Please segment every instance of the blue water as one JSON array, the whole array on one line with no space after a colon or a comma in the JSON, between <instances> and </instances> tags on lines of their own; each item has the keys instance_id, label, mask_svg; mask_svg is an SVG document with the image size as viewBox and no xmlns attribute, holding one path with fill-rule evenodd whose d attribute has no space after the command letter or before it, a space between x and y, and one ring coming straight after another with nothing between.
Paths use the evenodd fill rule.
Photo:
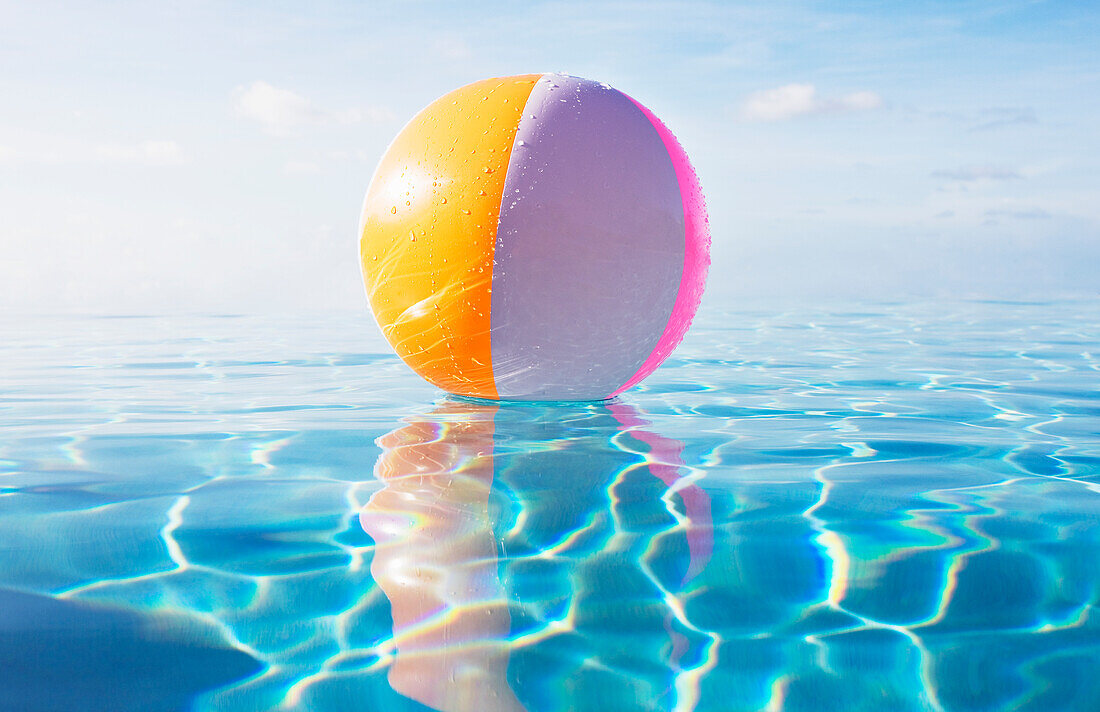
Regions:
<instances>
[{"instance_id":1,"label":"blue water","mask_svg":"<svg viewBox=\"0 0 1100 712\"><path fill-rule=\"evenodd\" d=\"M419 380L393 357L366 315L251 317L3 318L0 378L0 710L700 710L1100 710L1100 300L1057 303L968 302L705 311L681 349L642 386L607 404L495 405L450 399Z\"/></svg>"}]
</instances>

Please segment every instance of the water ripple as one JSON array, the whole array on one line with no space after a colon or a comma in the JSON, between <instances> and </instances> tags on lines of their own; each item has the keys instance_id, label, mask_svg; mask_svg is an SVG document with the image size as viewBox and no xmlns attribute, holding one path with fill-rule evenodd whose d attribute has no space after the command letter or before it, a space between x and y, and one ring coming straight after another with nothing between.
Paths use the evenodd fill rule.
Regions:
<instances>
[{"instance_id":1,"label":"water ripple","mask_svg":"<svg viewBox=\"0 0 1100 712\"><path fill-rule=\"evenodd\" d=\"M640 387L611 403L497 406L442 398L396 362L363 316L44 319L11 325L0 405L0 594L90 627L112 619L127 669L97 674L164 681L135 662L151 643L133 629L183 631L217 654L199 655L188 641L171 694L197 710L813 710L1092 710L1099 709L1100 599L1100 330L1096 303L960 303L705 312L682 349ZM12 657L48 621L30 618L0 629L0 653ZM48 700L46 665L20 685L22 700ZM130 698L105 683L95 688L105 706L129 710ZM220 659L237 660L243 680L202 667Z\"/></svg>"}]
</instances>

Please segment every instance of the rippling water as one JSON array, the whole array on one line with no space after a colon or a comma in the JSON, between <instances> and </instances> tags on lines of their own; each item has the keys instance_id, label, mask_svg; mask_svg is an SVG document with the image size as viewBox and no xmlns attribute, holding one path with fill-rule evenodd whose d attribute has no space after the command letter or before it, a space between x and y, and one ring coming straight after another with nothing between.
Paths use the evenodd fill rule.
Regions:
<instances>
[{"instance_id":1,"label":"rippling water","mask_svg":"<svg viewBox=\"0 0 1100 712\"><path fill-rule=\"evenodd\" d=\"M198 710L1097 710L1100 703L1100 300L1068 303L863 304L859 307L705 311L680 351L640 388L600 404L490 404L450 399L422 383L391 355L366 316L4 319L0 393L0 710Z\"/></svg>"}]
</instances>

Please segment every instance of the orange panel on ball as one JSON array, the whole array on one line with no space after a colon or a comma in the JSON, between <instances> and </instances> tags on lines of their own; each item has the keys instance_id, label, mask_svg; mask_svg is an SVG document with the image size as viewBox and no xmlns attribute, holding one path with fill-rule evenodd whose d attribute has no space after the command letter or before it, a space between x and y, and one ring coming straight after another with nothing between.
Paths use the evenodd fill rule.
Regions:
<instances>
[{"instance_id":1,"label":"orange panel on ball","mask_svg":"<svg viewBox=\"0 0 1100 712\"><path fill-rule=\"evenodd\" d=\"M385 336L402 359L425 379L447 391L496 399L490 348L490 315L494 247L502 193L514 139L524 105L540 75L525 75L479 81L442 97L415 116L391 144L374 175L363 206L360 247L363 274L372 310Z\"/></svg>"}]
</instances>

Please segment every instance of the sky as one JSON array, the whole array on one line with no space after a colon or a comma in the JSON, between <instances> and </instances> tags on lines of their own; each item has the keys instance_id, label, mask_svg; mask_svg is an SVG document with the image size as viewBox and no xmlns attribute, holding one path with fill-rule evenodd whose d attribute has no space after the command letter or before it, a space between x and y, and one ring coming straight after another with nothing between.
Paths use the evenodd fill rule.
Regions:
<instances>
[{"instance_id":1,"label":"sky","mask_svg":"<svg viewBox=\"0 0 1100 712\"><path fill-rule=\"evenodd\" d=\"M0 0L0 311L20 313L232 313L367 309L358 263L356 230L363 195L385 147L406 121L435 98L472 81L493 76L558 71L608 82L650 107L680 139L698 171L711 217L713 263L704 304L719 307L760 300L959 298L1040 299L1100 295L1100 23L1100 3L1090 2L529 2L34 2Z\"/></svg>"}]
</instances>

